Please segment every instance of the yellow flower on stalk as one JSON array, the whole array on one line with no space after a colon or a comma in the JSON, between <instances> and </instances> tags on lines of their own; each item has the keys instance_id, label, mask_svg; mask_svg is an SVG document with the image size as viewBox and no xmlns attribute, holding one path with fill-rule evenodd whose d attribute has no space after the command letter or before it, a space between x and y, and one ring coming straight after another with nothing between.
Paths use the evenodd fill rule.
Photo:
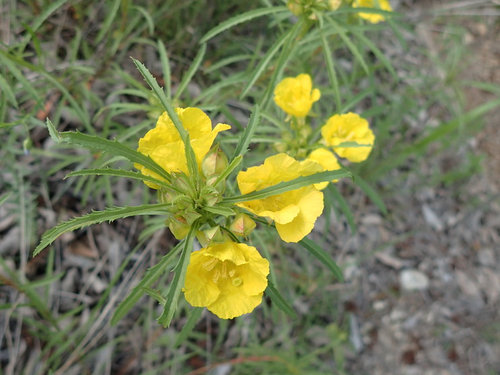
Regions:
<instances>
[{"instance_id":1,"label":"yellow flower on stalk","mask_svg":"<svg viewBox=\"0 0 500 375\"><path fill-rule=\"evenodd\" d=\"M332 171L336 170L341 169L341 167L337 159L333 153L324 148L319 148L312 151L307 158L307 160L311 160L318 163L326 171ZM322 182L313 185L320 190L324 189L328 184L328 182ZM335 183L339 180L332 180L333 183Z\"/></svg>"},{"instance_id":2,"label":"yellow flower on stalk","mask_svg":"<svg viewBox=\"0 0 500 375\"><path fill-rule=\"evenodd\" d=\"M332 116L328 119L326 124L321 129L321 134L326 145L331 146L336 153L341 157L345 158L352 162L361 162L367 159L372 149L375 138L374 134L370 128L367 120L354 113L349 113L345 114ZM345 142L353 142L365 146L347 147L335 147Z\"/></svg>"},{"instance_id":3,"label":"yellow flower on stalk","mask_svg":"<svg viewBox=\"0 0 500 375\"><path fill-rule=\"evenodd\" d=\"M190 261L186 273L185 285L183 290L186 299L192 306L205 307L220 318L225 319L230 319L250 312L261 303L263 293L267 286L267 276L269 272L269 262L259 254L256 248L242 243L228 242L216 244L191 253Z\"/></svg>"},{"instance_id":4,"label":"yellow flower on stalk","mask_svg":"<svg viewBox=\"0 0 500 375\"><path fill-rule=\"evenodd\" d=\"M393 10L388 0L354 0L352 6L355 8L361 7L368 8L374 8L379 9L390 12ZM385 16L381 14L373 13L359 12L358 16L372 23L378 23L385 20Z\"/></svg>"},{"instance_id":5,"label":"yellow flower on stalk","mask_svg":"<svg viewBox=\"0 0 500 375\"><path fill-rule=\"evenodd\" d=\"M158 119L156 127L147 132L144 137L139 140L138 151L143 154L149 156L167 172L183 172L188 175L188 168L185 153L184 144L174 124L165 111ZM190 142L194 152L198 166L201 166L201 162L210 149L215 138L219 132L229 129L231 127L226 124L218 124L212 129L211 119L199 108L188 107L190 108L176 108L175 110L180 121L189 134L190 138ZM142 174L152 176L161 180L160 176L141 165L135 164ZM157 189L158 188L154 183L144 182L151 188Z\"/></svg>"},{"instance_id":6,"label":"yellow flower on stalk","mask_svg":"<svg viewBox=\"0 0 500 375\"><path fill-rule=\"evenodd\" d=\"M261 199L236 204L259 216L266 217L273 219L279 235L285 242L298 242L312 231L316 220L321 214L323 210L323 193L311 185L291 191ZM249 168L245 171L240 172L237 177L237 182L241 193L245 194L297 178L301 176L306 176L323 171L323 167L313 160L298 161L284 153L280 153L267 158L262 165Z\"/></svg>"},{"instance_id":7,"label":"yellow flower on stalk","mask_svg":"<svg viewBox=\"0 0 500 375\"><path fill-rule=\"evenodd\" d=\"M274 100L277 105L288 114L298 117L305 117L309 112L313 103L320 99L321 94L319 89L312 89L312 82L311 77L307 74L301 74L294 78L289 77L282 80L276 87L274 91Z\"/></svg>"}]
</instances>

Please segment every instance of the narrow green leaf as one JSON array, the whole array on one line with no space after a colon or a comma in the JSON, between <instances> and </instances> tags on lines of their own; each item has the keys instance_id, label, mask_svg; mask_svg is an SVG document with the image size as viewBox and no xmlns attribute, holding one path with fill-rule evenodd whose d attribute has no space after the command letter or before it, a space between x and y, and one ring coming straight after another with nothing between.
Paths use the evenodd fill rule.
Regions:
<instances>
[{"instance_id":1,"label":"narrow green leaf","mask_svg":"<svg viewBox=\"0 0 500 375\"><path fill-rule=\"evenodd\" d=\"M258 191L256 191L243 195L236 196L223 199L223 202L230 203L234 203L266 198L271 196L298 189L302 187L307 186L321 182L331 181L337 179L351 176L350 172L346 170L336 170L334 171L327 171L308 176L303 176L290 181L280 183Z\"/></svg>"},{"instance_id":2,"label":"narrow green leaf","mask_svg":"<svg viewBox=\"0 0 500 375\"><path fill-rule=\"evenodd\" d=\"M289 11L286 7L282 6L283 7L260 8L238 15L223 22L217 26L210 30L201 38L200 43L204 43L215 36L224 31L238 24L243 23L255 18L275 13Z\"/></svg>"},{"instance_id":3,"label":"narrow green leaf","mask_svg":"<svg viewBox=\"0 0 500 375\"><path fill-rule=\"evenodd\" d=\"M354 141L347 141L331 147L334 147L334 149L339 147L346 148L356 148L363 147L372 146L372 144L361 144Z\"/></svg>"},{"instance_id":4,"label":"narrow green leaf","mask_svg":"<svg viewBox=\"0 0 500 375\"><path fill-rule=\"evenodd\" d=\"M23 51L30 41L32 36L39 28L51 15L53 13L61 6L69 0L59 0L54 2L49 3L45 6L43 10L34 20L30 28L32 31L32 33L29 33L23 41L23 42L20 46L19 51Z\"/></svg>"},{"instance_id":5,"label":"narrow green leaf","mask_svg":"<svg viewBox=\"0 0 500 375\"><path fill-rule=\"evenodd\" d=\"M237 62L250 60L253 56L252 54L238 54L240 55L236 55L225 58L212 64L208 67L203 70L207 74L217 70L227 65Z\"/></svg>"},{"instance_id":6,"label":"narrow green leaf","mask_svg":"<svg viewBox=\"0 0 500 375\"><path fill-rule=\"evenodd\" d=\"M183 326L176 339L174 346L176 347L183 343L187 338L194 328L196 324L199 320L204 309L200 307L196 307L190 310L188 318L186 322Z\"/></svg>"},{"instance_id":7,"label":"narrow green leaf","mask_svg":"<svg viewBox=\"0 0 500 375\"><path fill-rule=\"evenodd\" d=\"M217 178L213 186L218 186L220 182L224 180L238 167L241 162L243 158L243 156L239 155L232 160L226 168Z\"/></svg>"},{"instance_id":8,"label":"narrow green leaf","mask_svg":"<svg viewBox=\"0 0 500 375\"><path fill-rule=\"evenodd\" d=\"M112 24L117 14L119 9L122 2L122 0L115 0L111 6L111 8L107 13L106 17L104 20L104 22L100 23L99 27L100 29L95 41L96 44L100 43L103 38L107 35L109 36L109 31Z\"/></svg>"},{"instance_id":9,"label":"narrow green leaf","mask_svg":"<svg viewBox=\"0 0 500 375\"><path fill-rule=\"evenodd\" d=\"M305 238L298 242L303 247L307 250L330 270L333 274L340 282L344 282L342 272L340 268L330 256L329 254L313 241L307 238Z\"/></svg>"},{"instance_id":10,"label":"narrow green leaf","mask_svg":"<svg viewBox=\"0 0 500 375\"><path fill-rule=\"evenodd\" d=\"M27 296L30 303L36 311L38 311L42 317L52 324L59 331L58 322L54 318L50 310L43 299L39 295L38 291L33 288L30 283L23 283L18 277L17 273L13 270L11 265L7 265L3 257L0 257L0 266L3 270L5 275L6 273L9 278L11 283L15 284L15 289L19 290Z\"/></svg>"},{"instance_id":11,"label":"narrow green leaf","mask_svg":"<svg viewBox=\"0 0 500 375\"><path fill-rule=\"evenodd\" d=\"M11 87L7 81L6 81L2 75L0 75L0 88L2 92L5 96L8 102L9 102L16 108L18 108L18 105L15 96L14 92L13 92Z\"/></svg>"},{"instance_id":12,"label":"narrow green leaf","mask_svg":"<svg viewBox=\"0 0 500 375\"><path fill-rule=\"evenodd\" d=\"M160 57L163 73L163 78L165 85L165 90L167 98L168 99L172 98L171 97L171 74L170 63L166 49L162 41L160 39L157 41L157 45Z\"/></svg>"},{"instance_id":13,"label":"narrow green leaf","mask_svg":"<svg viewBox=\"0 0 500 375\"><path fill-rule=\"evenodd\" d=\"M56 128L53 124L49 118L46 119L46 123L49 133L50 137L57 143L59 143L63 140L62 139L60 135Z\"/></svg>"},{"instance_id":14,"label":"narrow green leaf","mask_svg":"<svg viewBox=\"0 0 500 375\"><path fill-rule=\"evenodd\" d=\"M153 35L155 27L154 21L152 16L151 15L147 10L140 6L133 6L133 9L135 9L139 11L143 16L148 26L149 35Z\"/></svg>"},{"instance_id":15,"label":"narrow green leaf","mask_svg":"<svg viewBox=\"0 0 500 375\"><path fill-rule=\"evenodd\" d=\"M387 209L382 199L378 193L363 179L358 175L353 174L353 180L364 192L376 206L380 209L382 213L387 214Z\"/></svg>"},{"instance_id":16,"label":"narrow green leaf","mask_svg":"<svg viewBox=\"0 0 500 375\"><path fill-rule=\"evenodd\" d=\"M220 206L215 206L209 207L211 206L204 207L204 210L212 213L226 217L228 217L235 214L234 210L229 207L218 205Z\"/></svg>"},{"instance_id":17,"label":"narrow green leaf","mask_svg":"<svg viewBox=\"0 0 500 375\"><path fill-rule=\"evenodd\" d=\"M142 173L117 169L104 168L102 169L90 169L71 172L65 176L65 178L78 176L99 175L104 175L120 177L129 178L138 180L147 181L168 189L172 189L172 186L164 181L155 178L150 176L143 175Z\"/></svg>"},{"instance_id":18,"label":"narrow green leaf","mask_svg":"<svg viewBox=\"0 0 500 375\"><path fill-rule=\"evenodd\" d=\"M329 184L327 189L331 194L334 200L336 200L341 210L345 216L351 230L354 235L357 231L357 227L354 218L354 216L347 202L334 184Z\"/></svg>"},{"instance_id":19,"label":"narrow green leaf","mask_svg":"<svg viewBox=\"0 0 500 375\"><path fill-rule=\"evenodd\" d=\"M374 54L384 65L390 73L395 81L398 81L399 79L397 74L389 60L379 48L370 40L364 36L362 32L355 30L353 30L354 35L356 35L358 39L368 47Z\"/></svg>"},{"instance_id":20,"label":"narrow green leaf","mask_svg":"<svg viewBox=\"0 0 500 375\"><path fill-rule=\"evenodd\" d=\"M206 51L206 44L202 44L196 56L188 70L184 75L177 89L174 97L174 101L178 100L183 92L186 88L194 75L198 69L202 61Z\"/></svg>"},{"instance_id":21,"label":"narrow green leaf","mask_svg":"<svg viewBox=\"0 0 500 375\"><path fill-rule=\"evenodd\" d=\"M33 256L35 256L54 241L58 237L64 233L72 231L94 224L100 223L106 221L111 221L122 218L139 215L168 215L168 211L165 210L169 207L169 204L149 204L132 207L115 207L100 211L96 211L89 214L66 221L50 229L43 234L40 242L33 252Z\"/></svg>"},{"instance_id":22,"label":"narrow green leaf","mask_svg":"<svg viewBox=\"0 0 500 375\"><path fill-rule=\"evenodd\" d=\"M255 132L260 116L260 108L258 104L256 104L252 113L250 117L249 122L242 134L234 152L232 159L238 156L243 156L247 151L247 149L252 140L253 135Z\"/></svg>"},{"instance_id":23,"label":"narrow green leaf","mask_svg":"<svg viewBox=\"0 0 500 375\"><path fill-rule=\"evenodd\" d=\"M293 308L279 292L272 283L268 280L268 285L265 291L266 294L277 307L292 318L296 318L297 315Z\"/></svg>"},{"instance_id":24,"label":"narrow green leaf","mask_svg":"<svg viewBox=\"0 0 500 375\"><path fill-rule=\"evenodd\" d=\"M117 141L112 141L96 136L87 135L77 132L63 132L59 134L63 141L83 147L95 150L104 151L116 156L121 156L134 163L138 163L161 176L161 177L166 179L167 181L171 181L171 175L149 157L138 152L124 145Z\"/></svg>"},{"instance_id":25,"label":"narrow green leaf","mask_svg":"<svg viewBox=\"0 0 500 375\"><path fill-rule=\"evenodd\" d=\"M296 45L298 40L297 36L301 30L303 30L305 23L300 17L288 34L284 45L281 51L277 61L274 67L274 71L268 83L267 84L267 88L263 95L262 95L260 103L263 109L265 109L269 103L276 84L279 76L280 78L289 58L293 55L293 50Z\"/></svg>"},{"instance_id":26,"label":"narrow green leaf","mask_svg":"<svg viewBox=\"0 0 500 375\"><path fill-rule=\"evenodd\" d=\"M151 288L145 287L143 287L143 291L151 297L155 299L159 304L164 305L165 305L166 301L165 297L163 297L159 291Z\"/></svg>"},{"instance_id":27,"label":"narrow green leaf","mask_svg":"<svg viewBox=\"0 0 500 375\"><path fill-rule=\"evenodd\" d=\"M175 258L182 246L183 242L181 241L168 253L162 257L160 261L154 266L146 271L144 278L140 281L138 285L134 287L132 291L118 306L111 319L111 325L114 325L123 318L145 293L143 288L149 288L165 271L168 266L172 264Z\"/></svg>"},{"instance_id":28,"label":"narrow green leaf","mask_svg":"<svg viewBox=\"0 0 500 375\"><path fill-rule=\"evenodd\" d=\"M342 105L341 102L341 98L339 86L337 77L333 61L332 54L329 44L323 31L323 19L320 14L319 18L320 26L320 30L321 40L323 48L323 53L325 58L329 80L334 92L336 108L336 112L339 112Z\"/></svg>"},{"instance_id":29,"label":"narrow green leaf","mask_svg":"<svg viewBox=\"0 0 500 375\"><path fill-rule=\"evenodd\" d=\"M9 55L7 52L0 49L0 61L10 72L22 86L31 96L41 108L42 104L42 99L29 81L25 78L23 73L18 69L17 64L12 62L13 56Z\"/></svg>"},{"instance_id":30,"label":"narrow green leaf","mask_svg":"<svg viewBox=\"0 0 500 375\"><path fill-rule=\"evenodd\" d=\"M190 255L192 251L195 234L197 229L196 225L193 225L184 241L182 252L177 267L176 267L173 279L170 284L166 299L166 303L162 314L157 321L165 327L169 326L172 320L177 307L178 299L181 291L184 284L186 272L190 259Z\"/></svg>"},{"instance_id":31,"label":"narrow green leaf","mask_svg":"<svg viewBox=\"0 0 500 375\"><path fill-rule=\"evenodd\" d=\"M190 142L188 132L184 128L177 115L177 114L163 91L159 86L156 80L145 66L139 61L133 58L131 58L139 71L158 98L167 112L170 118L178 131L181 138L184 144L185 151L188 168L190 175L197 179L199 176L195 155Z\"/></svg>"},{"instance_id":32,"label":"narrow green leaf","mask_svg":"<svg viewBox=\"0 0 500 375\"><path fill-rule=\"evenodd\" d=\"M1 197L0 195L0 206L4 204L7 201L11 194L11 192L6 192L8 193L4 193Z\"/></svg>"},{"instance_id":33,"label":"narrow green leaf","mask_svg":"<svg viewBox=\"0 0 500 375\"><path fill-rule=\"evenodd\" d=\"M360 63L365 72L369 75L369 69L360 52L354 44L347 35L346 30L331 18L328 18L328 21L355 57Z\"/></svg>"},{"instance_id":34,"label":"narrow green leaf","mask_svg":"<svg viewBox=\"0 0 500 375\"><path fill-rule=\"evenodd\" d=\"M291 29L286 33L285 33L272 45L261 59L259 63L252 73L247 83L243 89L240 95L240 99L244 98L248 93L262 73L268 66L271 60L278 51L289 37L289 34L293 32L293 29Z\"/></svg>"}]
</instances>

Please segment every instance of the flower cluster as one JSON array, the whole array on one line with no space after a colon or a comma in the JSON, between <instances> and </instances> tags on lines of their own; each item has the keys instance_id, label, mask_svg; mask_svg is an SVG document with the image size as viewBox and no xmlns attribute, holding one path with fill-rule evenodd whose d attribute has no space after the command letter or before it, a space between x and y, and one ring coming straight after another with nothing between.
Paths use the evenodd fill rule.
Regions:
<instances>
[{"instance_id":1,"label":"flower cluster","mask_svg":"<svg viewBox=\"0 0 500 375\"><path fill-rule=\"evenodd\" d=\"M139 141L138 152L148 156L172 176L168 181L140 164L135 165L143 174L165 182L161 185L145 181L148 186L158 191L160 201L169 204L171 214L167 220L168 227L177 239L184 239L192 228L196 228L195 234L203 249L191 253L183 290L186 299L191 305L205 307L220 318L229 319L250 312L261 303L269 272L269 262L261 256L256 248L240 242L245 239L257 225L252 218L262 217L274 222L278 234L285 242L298 242L311 232L317 219L323 211L323 194L320 190L322 184L315 184L258 199L229 204L224 202L225 182L223 177L229 162L223 151L213 143L218 133L231 127L225 124L217 124L213 129L209 117L198 108L177 108L176 113L184 129L188 132L201 180L195 183L189 171L184 144L171 118L165 112L160 116L155 127L149 131ZM251 167L237 175L237 183L241 194L247 194L304 176L308 176L332 167L333 161L321 154L322 148L311 154L311 159L299 161L284 153L270 156L259 166ZM319 100L319 90L312 88L311 78L306 74L288 81L293 92L284 87L281 93L281 104L296 116L306 116L315 100Z\"/></svg>"},{"instance_id":2,"label":"flower cluster","mask_svg":"<svg viewBox=\"0 0 500 375\"><path fill-rule=\"evenodd\" d=\"M320 141L311 137L313 133L305 118L309 113L314 102L320 98L320 92L318 88L313 89L311 77L307 74L301 74L296 77L288 77L282 80L276 87L274 93L274 100L277 106L289 115L290 125L289 131L283 135L283 140L277 144L278 151L283 151L295 157L304 158L317 164L321 169L330 171L340 169L340 165L334 153L339 157L346 159L351 162L361 162L367 159L372 149L375 137L369 126L368 121L354 113L336 114L330 117L322 127ZM327 183L316 184L316 187L321 189L325 187Z\"/></svg>"},{"instance_id":3,"label":"flower cluster","mask_svg":"<svg viewBox=\"0 0 500 375\"><path fill-rule=\"evenodd\" d=\"M392 8L388 0L355 0L351 1L347 0L288 0L287 5L292 13L297 16L304 16L308 19L313 20L317 20L316 12L330 11L334 11L340 8L344 2L348 6L350 2L353 8L370 8L377 9L388 12L392 12ZM378 23L385 20L385 16L380 13L359 12L357 16L372 23Z\"/></svg>"}]
</instances>

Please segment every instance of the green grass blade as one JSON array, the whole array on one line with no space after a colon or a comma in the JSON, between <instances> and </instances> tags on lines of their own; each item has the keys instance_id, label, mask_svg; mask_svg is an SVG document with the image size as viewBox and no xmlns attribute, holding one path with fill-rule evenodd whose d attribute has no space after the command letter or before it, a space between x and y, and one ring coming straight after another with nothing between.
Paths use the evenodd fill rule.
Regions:
<instances>
[{"instance_id":1,"label":"green grass blade","mask_svg":"<svg viewBox=\"0 0 500 375\"><path fill-rule=\"evenodd\" d=\"M181 81L177 89L174 97L174 101L178 100L186 88L194 75L198 69L204 57L206 50L206 44L202 44L196 56L188 70L183 76Z\"/></svg>"},{"instance_id":2,"label":"green grass blade","mask_svg":"<svg viewBox=\"0 0 500 375\"><path fill-rule=\"evenodd\" d=\"M265 291L265 293L278 308L288 315L293 318L297 318L297 315L293 308L279 292L276 288L271 281L268 281L268 285Z\"/></svg>"},{"instance_id":3,"label":"green grass blade","mask_svg":"<svg viewBox=\"0 0 500 375\"><path fill-rule=\"evenodd\" d=\"M96 175L103 175L128 178L138 180L147 181L159 185L167 189L171 189L172 185L169 184L164 181L157 179L153 177L144 175L139 172L128 171L119 169L105 168L100 169L89 169L71 172L65 176L65 179L69 177L83 176Z\"/></svg>"},{"instance_id":4,"label":"green grass blade","mask_svg":"<svg viewBox=\"0 0 500 375\"><path fill-rule=\"evenodd\" d=\"M100 211L96 211L86 215L72 219L57 225L44 233L40 242L33 252L33 256L35 256L52 243L57 238L64 233L72 231L91 225L104 222L105 221L113 221L117 219L139 215L168 215L168 211L166 210L169 206L169 204L149 204L132 207L115 207Z\"/></svg>"},{"instance_id":5,"label":"green grass blade","mask_svg":"<svg viewBox=\"0 0 500 375\"><path fill-rule=\"evenodd\" d=\"M38 15L34 20L30 28L32 31L26 38L23 42L21 46L20 50L23 51L30 41L32 36L40 27L56 10L69 0L59 0L48 4L43 11L43 12Z\"/></svg>"},{"instance_id":6,"label":"green grass blade","mask_svg":"<svg viewBox=\"0 0 500 375\"><path fill-rule=\"evenodd\" d=\"M170 63L166 49L162 41L158 39L157 44L157 45L160 57L163 73L163 77L165 85L165 90L167 98L168 99L172 98L171 97L171 74Z\"/></svg>"},{"instance_id":7,"label":"green grass blade","mask_svg":"<svg viewBox=\"0 0 500 375\"><path fill-rule=\"evenodd\" d=\"M328 187L328 191L333 197L333 198L338 204L341 210L345 216L351 230L354 235L357 231L357 227L354 218L354 216L347 202L343 197L341 193L338 191L337 187L330 183Z\"/></svg>"},{"instance_id":8,"label":"green grass blade","mask_svg":"<svg viewBox=\"0 0 500 375\"><path fill-rule=\"evenodd\" d=\"M104 37L104 36L109 35L108 33L111 27L120 7L122 0L115 0L111 6L111 8L107 13L106 17L103 23L101 24L100 25L100 29L95 41L96 44L100 43Z\"/></svg>"},{"instance_id":9,"label":"green grass blade","mask_svg":"<svg viewBox=\"0 0 500 375\"><path fill-rule=\"evenodd\" d=\"M175 273L173 279L170 284L166 299L166 303L162 314L158 319L158 323L163 325L165 328L169 326L176 310L179 296L184 284L187 269L190 259L190 255L192 251L195 234L197 230L196 225L193 225L190 230L184 242L182 252L177 266L174 271Z\"/></svg>"},{"instance_id":10,"label":"green grass blade","mask_svg":"<svg viewBox=\"0 0 500 375\"><path fill-rule=\"evenodd\" d=\"M249 122L247 126L242 134L234 152L232 159L236 158L238 156L243 156L247 151L247 149L252 140L253 135L257 127L258 122L260 118L260 108L258 104L256 104L252 113L250 117Z\"/></svg>"},{"instance_id":11,"label":"green grass blade","mask_svg":"<svg viewBox=\"0 0 500 375\"><path fill-rule=\"evenodd\" d=\"M355 45L349 38L347 35L346 30L331 18L328 18L328 22L340 37L349 49L354 56L360 63L362 67L366 74L369 74L369 69L359 50Z\"/></svg>"},{"instance_id":12,"label":"green grass blade","mask_svg":"<svg viewBox=\"0 0 500 375\"><path fill-rule=\"evenodd\" d=\"M201 38L200 43L204 43L206 42L215 36L229 29L234 26L251 20L255 18L275 13L287 11L288 12L287 8L283 6L279 7L261 8L250 11L239 15L229 19L223 22L217 26L210 30Z\"/></svg>"},{"instance_id":13,"label":"green grass blade","mask_svg":"<svg viewBox=\"0 0 500 375\"><path fill-rule=\"evenodd\" d=\"M307 238L305 238L298 242L303 247L307 250L330 270L338 281L343 282L343 278L342 271L340 268L325 250L323 249L315 242Z\"/></svg>"},{"instance_id":14,"label":"green grass blade","mask_svg":"<svg viewBox=\"0 0 500 375\"><path fill-rule=\"evenodd\" d=\"M302 187L322 182L330 181L345 177L350 177L351 173L346 170L336 170L334 171L328 171L322 172L308 176L299 177L290 181L280 183L261 190L242 195L227 198L223 199L223 202L228 203L235 203L267 198L267 197L279 194L298 189Z\"/></svg>"},{"instance_id":15,"label":"green grass blade","mask_svg":"<svg viewBox=\"0 0 500 375\"><path fill-rule=\"evenodd\" d=\"M174 346L177 347L185 341L193 330L196 324L199 320L204 309L200 307L195 307L194 309L190 310L188 318L186 322L183 326L176 339Z\"/></svg>"},{"instance_id":16,"label":"green grass blade","mask_svg":"<svg viewBox=\"0 0 500 375\"><path fill-rule=\"evenodd\" d=\"M124 145L117 141L111 141L100 137L87 135L77 132L63 132L59 134L63 141L86 148L107 152L115 156L121 156L134 163L140 164L164 178L168 181L171 181L171 175L149 157L138 152Z\"/></svg>"},{"instance_id":17,"label":"green grass blade","mask_svg":"<svg viewBox=\"0 0 500 375\"><path fill-rule=\"evenodd\" d=\"M18 104L16 100L14 92L13 92L11 87L7 81L6 81L2 75L0 75L0 90L5 96L8 102L9 102L16 108L18 108Z\"/></svg>"},{"instance_id":18,"label":"green grass blade","mask_svg":"<svg viewBox=\"0 0 500 375\"><path fill-rule=\"evenodd\" d=\"M4 193L1 197L0 195L0 206L4 204L7 201L11 194L11 192L6 192L8 193Z\"/></svg>"},{"instance_id":19,"label":"green grass blade","mask_svg":"<svg viewBox=\"0 0 500 375\"><path fill-rule=\"evenodd\" d=\"M278 51L289 37L289 35L294 29L290 29L289 31L281 36L265 54L257 66L252 73L246 85L243 89L240 95L240 99L244 98L248 93L262 73L268 66L271 60Z\"/></svg>"},{"instance_id":20,"label":"green grass blade","mask_svg":"<svg viewBox=\"0 0 500 375\"><path fill-rule=\"evenodd\" d=\"M325 35L323 31L323 18L319 15L321 41L322 43L325 60L327 66L327 70L330 83L332 86L334 93L336 108L335 112L339 112L342 106L341 102L341 98L338 80L337 75L335 71L334 63L332 57L332 53L329 44Z\"/></svg>"},{"instance_id":21,"label":"green grass blade","mask_svg":"<svg viewBox=\"0 0 500 375\"><path fill-rule=\"evenodd\" d=\"M363 179L358 175L353 175L353 179L355 183L359 186L375 205L380 209L382 213L387 214L387 209L382 199L378 193Z\"/></svg>"},{"instance_id":22,"label":"green grass blade","mask_svg":"<svg viewBox=\"0 0 500 375\"><path fill-rule=\"evenodd\" d=\"M172 264L175 259L175 257L180 249L183 242L179 242L170 252L163 256L157 264L146 271L144 278L134 287L132 291L118 306L111 319L111 325L114 325L123 318L145 293L144 288L149 288L165 271L168 266Z\"/></svg>"},{"instance_id":23,"label":"green grass blade","mask_svg":"<svg viewBox=\"0 0 500 375\"><path fill-rule=\"evenodd\" d=\"M353 34L364 44L371 50L376 57L380 60L390 73L395 81L398 81L398 76L392 65L389 60L379 48L370 40L363 35L363 33L356 30L352 30Z\"/></svg>"}]
</instances>

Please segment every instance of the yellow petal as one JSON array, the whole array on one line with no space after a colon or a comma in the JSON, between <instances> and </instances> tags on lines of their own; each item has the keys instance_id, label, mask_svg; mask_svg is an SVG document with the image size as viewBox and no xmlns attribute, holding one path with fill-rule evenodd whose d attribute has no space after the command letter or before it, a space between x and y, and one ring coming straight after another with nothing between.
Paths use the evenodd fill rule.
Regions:
<instances>
[{"instance_id":1,"label":"yellow petal","mask_svg":"<svg viewBox=\"0 0 500 375\"><path fill-rule=\"evenodd\" d=\"M247 209L257 215L270 218L275 221L278 232L283 240L289 242L297 242L311 231L315 221L322 211L323 207L323 194L317 191L313 185L258 200L238 203L237 205ZM300 162L285 154L277 154L266 159L262 165L240 172L236 178L241 192L246 194L256 190L260 190L284 181L289 181L301 176L306 176L325 170L318 162L311 160ZM318 197L321 201L319 206L317 201ZM312 203L312 207L307 206Z\"/></svg>"},{"instance_id":2,"label":"yellow petal","mask_svg":"<svg viewBox=\"0 0 500 375\"><path fill-rule=\"evenodd\" d=\"M360 162L366 160L370 153L374 143L375 137L369 126L368 121L354 113L349 113L345 114L331 116L321 130L323 138L326 144L333 147L334 151L341 157L343 157L353 162ZM359 147L335 147L344 142L355 142L361 145L368 145Z\"/></svg>"},{"instance_id":3,"label":"yellow petal","mask_svg":"<svg viewBox=\"0 0 500 375\"><path fill-rule=\"evenodd\" d=\"M258 295L249 296L238 291L237 288L232 288L234 289L223 294L213 303L207 306L207 309L222 319L231 319L251 312L261 303L263 292Z\"/></svg>"},{"instance_id":4,"label":"yellow petal","mask_svg":"<svg viewBox=\"0 0 500 375\"><path fill-rule=\"evenodd\" d=\"M148 131L144 137L139 140L139 144L138 151L145 155L149 156L167 172L179 172L188 173L187 163L185 155L184 145L177 130L172 121L165 111L159 118L155 128ZM231 127L226 124L218 124L213 130L209 118L200 108L189 108L176 108L176 112L182 125L189 133L191 145L195 154L198 165L200 166L203 159L210 149L218 133ZM152 176L156 178L160 178L158 175L135 163L135 167L139 169L143 174ZM146 182L147 185L153 188L159 188L154 184Z\"/></svg>"},{"instance_id":5,"label":"yellow petal","mask_svg":"<svg viewBox=\"0 0 500 375\"><path fill-rule=\"evenodd\" d=\"M324 148L319 148L312 151L306 159L311 160L320 164L323 169L327 171L331 171L341 169L341 167L337 159L333 153L329 151ZM313 185L319 190L324 189L328 184L328 182L324 182ZM332 180L333 183L335 183L339 180Z\"/></svg>"},{"instance_id":6,"label":"yellow petal","mask_svg":"<svg viewBox=\"0 0 500 375\"><path fill-rule=\"evenodd\" d=\"M216 301L220 294L220 291L216 283L214 283L210 270L206 270L206 265L212 261L212 258L207 256L201 251L196 251L191 254L190 261L186 273L185 285L183 290L187 301L193 306L202 307L206 306Z\"/></svg>"},{"instance_id":7,"label":"yellow petal","mask_svg":"<svg viewBox=\"0 0 500 375\"><path fill-rule=\"evenodd\" d=\"M269 272L269 262L259 254L256 248L245 244L228 241L208 247L192 253L186 276L186 281L183 290L187 301L194 306L205 306L216 315L224 319L230 319L252 311L261 301L263 292L267 286L267 276Z\"/></svg>"},{"instance_id":8,"label":"yellow petal","mask_svg":"<svg viewBox=\"0 0 500 375\"><path fill-rule=\"evenodd\" d=\"M354 0L353 5L352 3L353 8L363 7L366 8L374 8L383 10L391 12L392 8L388 0ZM372 23L377 23L385 20L385 16L381 14L361 12L362 13L358 13L358 16Z\"/></svg>"},{"instance_id":9,"label":"yellow petal","mask_svg":"<svg viewBox=\"0 0 500 375\"><path fill-rule=\"evenodd\" d=\"M298 117L303 117L308 114L312 106L312 104L320 98L320 91L317 89L312 90L312 82L311 77L307 74L299 74L296 78L289 77L282 80L276 87L274 91L274 101L282 110L291 115Z\"/></svg>"},{"instance_id":10,"label":"yellow petal","mask_svg":"<svg viewBox=\"0 0 500 375\"><path fill-rule=\"evenodd\" d=\"M324 207L323 198L323 194L314 187L306 187L298 203L300 210L299 214L290 223L284 224L276 223L276 228L281 238L286 242L298 242L312 231L316 220L321 214Z\"/></svg>"}]
</instances>

